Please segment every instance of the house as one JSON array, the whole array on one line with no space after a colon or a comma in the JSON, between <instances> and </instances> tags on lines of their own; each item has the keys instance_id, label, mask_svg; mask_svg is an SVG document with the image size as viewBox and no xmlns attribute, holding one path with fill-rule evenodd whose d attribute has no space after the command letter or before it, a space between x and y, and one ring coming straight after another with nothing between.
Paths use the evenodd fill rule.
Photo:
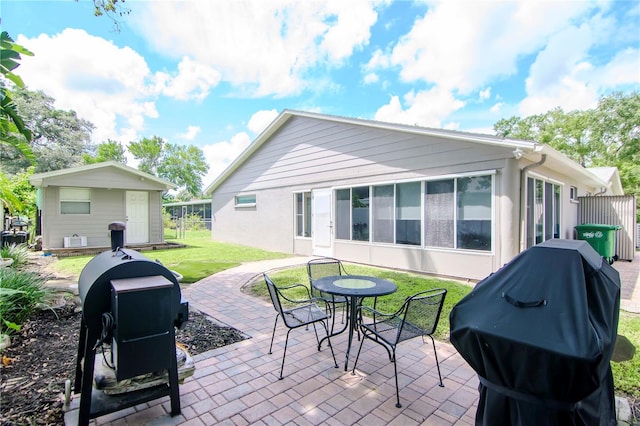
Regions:
<instances>
[{"instance_id":1,"label":"house","mask_svg":"<svg viewBox=\"0 0 640 426\"><path fill-rule=\"evenodd\" d=\"M110 239L109 224L116 221L126 223L125 238L125 245L164 242L162 214L162 192L175 188L175 185L148 174L114 161L110 161L31 175L29 182L37 188L37 206L42 238L42 246L46 249L83 246L90 247L110 247Z\"/></svg>"},{"instance_id":2,"label":"house","mask_svg":"<svg viewBox=\"0 0 640 426\"><path fill-rule=\"evenodd\" d=\"M181 201L165 203L163 205L164 211L170 214L173 221L177 221L180 219L190 217L197 217L201 219L202 226L210 230L211 228L211 202L208 198L204 200L199 200Z\"/></svg>"},{"instance_id":3,"label":"house","mask_svg":"<svg viewBox=\"0 0 640 426\"><path fill-rule=\"evenodd\" d=\"M577 224L577 197L610 191L613 195L622 190L549 146L530 141L506 139L494 136L387 123L290 110L284 110L256 139L205 191L212 199L212 236L219 240L301 255L334 256L346 261L469 279L482 279L502 266L524 249L552 238L574 238L574 228Z\"/></svg>"}]
</instances>

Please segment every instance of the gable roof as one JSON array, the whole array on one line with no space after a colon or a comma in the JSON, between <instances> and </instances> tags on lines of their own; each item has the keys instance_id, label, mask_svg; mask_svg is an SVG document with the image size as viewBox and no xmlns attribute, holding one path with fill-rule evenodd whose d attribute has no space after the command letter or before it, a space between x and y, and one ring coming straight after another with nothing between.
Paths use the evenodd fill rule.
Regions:
<instances>
[{"instance_id":1,"label":"gable roof","mask_svg":"<svg viewBox=\"0 0 640 426\"><path fill-rule=\"evenodd\" d=\"M592 173L597 176L601 179L609 184L608 188L607 195L620 195L624 194L618 168L616 167L593 167L587 169Z\"/></svg>"},{"instance_id":2,"label":"gable roof","mask_svg":"<svg viewBox=\"0 0 640 426\"><path fill-rule=\"evenodd\" d=\"M438 137L446 139L497 146L514 150L514 155L525 156L532 154L538 154L533 161L538 161L541 154L546 154L546 164L557 168L568 169L579 176L581 180L595 187L608 187L607 183L558 151L549 146L532 141L505 138L498 136L449 130L428 128L410 125L336 116L316 113L285 109L278 116L204 191L204 195L210 195L218 187L232 174L259 148L289 120L293 117L303 117L313 119L360 126L412 134Z\"/></svg>"},{"instance_id":3,"label":"gable roof","mask_svg":"<svg viewBox=\"0 0 640 426\"><path fill-rule=\"evenodd\" d=\"M50 178L63 176L78 173L108 168L114 168L136 176L159 184L166 187L166 190L174 189L178 186L174 184L149 174L115 161L107 161L98 163L41 173L32 175L29 179L30 183L34 186L39 187L43 186L44 181Z\"/></svg>"}]
</instances>

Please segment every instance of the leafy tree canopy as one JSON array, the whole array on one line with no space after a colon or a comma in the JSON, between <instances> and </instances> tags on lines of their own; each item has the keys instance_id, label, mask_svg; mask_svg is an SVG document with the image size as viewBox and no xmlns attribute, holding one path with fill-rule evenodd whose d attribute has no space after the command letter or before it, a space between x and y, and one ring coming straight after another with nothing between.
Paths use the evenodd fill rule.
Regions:
<instances>
[{"instance_id":1,"label":"leafy tree canopy","mask_svg":"<svg viewBox=\"0 0 640 426\"><path fill-rule=\"evenodd\" d=\"M79 118L74 111L59 110L54 107L54 99L41 91L31 91L24 89L17 89L14 94L16 104L25 122L32 131L31 148L36 156L36 173L51 171L75 166L83 163L82 154L89 151L91 133L94 126L86 120ZM16 150L11 148L5 149L0 144L0 156L3 160L8 160L7 172L14 173L23 170L29 166Z\"/></svg>"},{"instance_id":2,"label":"leafy tree canopy","mask_svg":"<svg viewBox=\"0 0 640 426\"><path fill-rule=\"evenodd\" d=\"M88 153L83 153L82 157L85 164L90 164L111 161L115 161L126 165L127 161L125 154L125 150L120 142L109 139L95 147L95 152L93 155Z\"/></svg>"},{"instance_id":3,"label":"leafy tree canopy","mask_svg":"<svg viewBox=\"0 0 640 426\"><path fill-rule=\"evenodd\" d=\"M596 108L587 110L566 112L559 108L544 113L523 118L515 117L500 120L493 126L496 134L504 137L531 140L547 144L557 149L585 167L606 166L614 166L618 167L625 194L640 194L640 92L625 93L616 92L600 98Z\"/></svg>"},{"instance_id":4,"label":"leafy tree canopy","mask_svg":"<svg viewBox=\"0 0 640 426\"><path fill-rule=\"evenodd\" d=\"M20 64L21 54L33 56L32 52L14 42L7 32L1 32L0 38L0 145L8 145L14 149L32 163L36 159L28 143L32 137L31 131L24 122L13 99L13 96L6 83L10 82L16 87L20 88L24 87L24 83L20 77L13 72Z\"/></svg>"},{"instance_id":5,"label":"leafy tree canopy","mask_svg":"<svg viewBox=\"0 0 640 426\"><path fill-rule=\"evenodd\" d=\"M167 143L160 137L154 136L150 138L144 138L137 142L131 142L128 148L129 152L140 162L138 168L142 171L154 175L178 185L180 189L188 193L192 197L196 197L201 193L202 179L209 169L202 150L194 146L184 146Z\"/></svg>"}]
</instances>

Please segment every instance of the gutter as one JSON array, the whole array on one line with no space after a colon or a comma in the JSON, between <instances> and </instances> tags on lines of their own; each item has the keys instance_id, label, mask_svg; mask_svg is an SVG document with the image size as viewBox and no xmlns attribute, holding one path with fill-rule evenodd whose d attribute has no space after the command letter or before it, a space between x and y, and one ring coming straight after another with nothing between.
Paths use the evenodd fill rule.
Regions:
<instances>
[{"instance_id":1,"label":"gutter","mask_svg":"<svg viewBox=\"0 0 640 426\"><path fill-rule=\"evenodd\" d=\"M526 166L521 170L520 181L520 231L519 235L520 245L520 252L524 251L526 245L524 237L525 233L525 226L524 213L526 209L526 201L525 197L526 191L526 173L530 170L538 167L544 164L547 158L547 154L541 154L541 159L537 162L530 164Z\"/></svg>"}]
</instances>

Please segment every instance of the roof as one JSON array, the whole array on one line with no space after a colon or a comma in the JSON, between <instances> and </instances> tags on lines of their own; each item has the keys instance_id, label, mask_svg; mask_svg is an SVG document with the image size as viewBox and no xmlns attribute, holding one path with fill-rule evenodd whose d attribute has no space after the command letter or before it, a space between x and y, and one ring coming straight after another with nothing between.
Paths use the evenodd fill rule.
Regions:
<instances>
[{"instance_id":1,"label":"roof","mask_svg":"<svg viewBox=\"0 0 640 426\"><path fill-rule=\"evenodd\" d=\"M45 180L50 178L106 168L114 168L165 186L167 190L178 187L174 184L149 174L115 161L107 161L98 163L46 172L32 175L29 179L30 183L35 186L38 187L42 186Z\"/></svg>"},{"instance_id":2,"label":"roof","mask_svg":"<svg viewBox=\"0 0 640 426\"><path fill-rule=\"evenodd\" d=\"M623 195L624 193L621 182L618 167L593 167L587 169L592 173L597 176L601 179L609 184L607 195Z\"/></svg>"},{"instance_id":3,"label":"roof","mask_svg":"<svg viewBox=\"0 0 640 426\"><path fill-rule=\"evenodd\" d=\"M197 200L183 201L176 202L162 203L163 207L184 206L190 205L209 204L211 203L211 199L201 199Z\"/></svg>"},{"instance_id":4,"label":"roof","mask_svg":"<svg viewBox=\"0 0 640 426\"><path fill-rule=\"evenodd\" d=\"M433 136L448 139L503 147L514 150L514 155L525 157L530 154L537 154L532 160L537 162L540 158L540 154L547 154L546 164L574 172L585 182L595 187L606 187L607 183L565 155L547 145L542 144L532 141L513 139L492 135L422 127L418 126L345 117L285 109L278 116L204 191L204 195L209 195L232 174L259 148L289 120L293 117L303 117L314 119L374 128L405 133L427 136Z\"/></svg>"}]
</instances>

